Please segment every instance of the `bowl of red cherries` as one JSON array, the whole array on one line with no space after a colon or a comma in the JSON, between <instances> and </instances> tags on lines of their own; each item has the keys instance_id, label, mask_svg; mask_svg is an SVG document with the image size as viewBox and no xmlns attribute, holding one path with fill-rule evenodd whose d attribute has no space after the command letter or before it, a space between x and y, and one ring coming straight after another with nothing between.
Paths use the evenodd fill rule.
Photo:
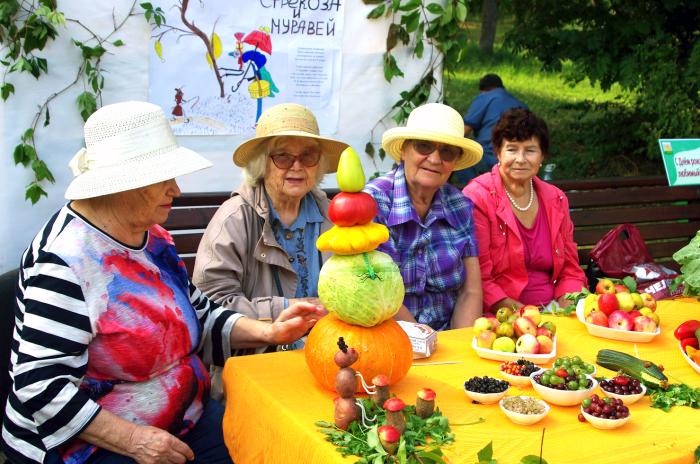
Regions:
<instances>
[{"instance_id":1,"label":"bowl of red cherries","mask_svg":"<svg viewBox=\"0 0 700 464\"><path fill-rule=\"evenodd\" d=\"M646 393L646 387L637 379L621 374L609 379L600 381L599 385L605 396L616 399L620 399L626 406L634 403L643 397Z\"/></svg>"},{"instance_id":2,"label":"bowl of red cherries","mask_svg":"<svg viewBox=\"0 0 700 464\"><path fill-rule=\"evenodd\" d=\"M578 417L579 421L584 422L588 422L596 428L601 429L614 429L622 426L628 422L631 418L629 409L620 399L607 397L602 398L595 393L581 402L581 411Z\"/></svg>"}]
</instances>

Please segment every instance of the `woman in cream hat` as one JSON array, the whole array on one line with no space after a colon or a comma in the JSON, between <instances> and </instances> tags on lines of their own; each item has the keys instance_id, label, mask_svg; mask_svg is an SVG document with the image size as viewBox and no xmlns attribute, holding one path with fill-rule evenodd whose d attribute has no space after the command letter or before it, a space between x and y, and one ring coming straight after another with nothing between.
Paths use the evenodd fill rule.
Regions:
<instances>
[{"instance_id":1,"label":"woman in cream hat","mask_svg":"<svg viewBox=\"0 0 700 464\"><path fill-rule=\"evenodd\" d=\"M347 144L320 136L316 118L310 110L299 104L285 103L270 108L263 112L257 124L255 137L241 144L233 154L233 162L244 170L245 181L217 211L205 231L198 249L192 281L217 303L261 320L273 320L289 305L297 301L317 302L317 281L323 258L315 246L318 236L332 226L327 216L329 200L317 186L325 173L335 172L341 152L346 148Z\"/></svg>"},{"instance_id":2,"label":"woman in cream hat","mask_svg":"<svg viewBox=\"0 0 700 464\"><path fill-rule=\"evenodd\" d=\"M234 348L292 342L305 333L325 311L307 302L291 306L272 323L261 322L210 301L190 283L182 260L178 257L171 236L157 224L166 220L174 197L181 195L174 177L211 166L209 162L197 154L179 146L161 109L147 102L125 102L102 107L87 120L84 131L86 146L70 162L75 177L65 193L69 202L44 225L22 257L15 309L16 318L11 371L13 386L4 412L2 444L11 462L26 463L141 462L230 462L221 430L223 407L209 398L208 364L222 364Z\"/></svg>"},{"instance_id":3,"label":"woman in cream hat","mask_svg":"<svg viewBox=\"0 0 700 464\"><path fill-rule=\"evenodd\" d=\"M410 113L406 126L388 129L382 137L382 147L394 159L399 162L398 167L383 176L370 181L365 189L377 202L380 211L375 220L389 227L391 238L377 249L391 255L400 267L406 290L404 305L396 318L427 324L437 330L470 326L481 313L481 284L477 245L474 233L471 202L447 182L452 171L475 165L482 156L482 148L478 143L463 137L463 121L457 110L443 104L431 103L416 108Z\"/></svg>"}]
</instances>

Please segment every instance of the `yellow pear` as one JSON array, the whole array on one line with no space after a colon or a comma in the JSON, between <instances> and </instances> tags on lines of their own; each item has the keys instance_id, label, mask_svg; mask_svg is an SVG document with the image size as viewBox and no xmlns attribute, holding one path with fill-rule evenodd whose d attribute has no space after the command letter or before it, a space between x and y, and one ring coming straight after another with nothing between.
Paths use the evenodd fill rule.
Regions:
<instances>
[{"instance_id":1,"label":"yellow pear","mask_svg":"<svg viewBox=\"0 0 700 464\"><path fill-rule=\"evenodd\" d=\"M357 152L351 147L347 147L341 154L339 161L337 172L337 180L339 189L344 192L357 192L361 191L365 184L365 175Z\"/></svg>"}]
</instances>

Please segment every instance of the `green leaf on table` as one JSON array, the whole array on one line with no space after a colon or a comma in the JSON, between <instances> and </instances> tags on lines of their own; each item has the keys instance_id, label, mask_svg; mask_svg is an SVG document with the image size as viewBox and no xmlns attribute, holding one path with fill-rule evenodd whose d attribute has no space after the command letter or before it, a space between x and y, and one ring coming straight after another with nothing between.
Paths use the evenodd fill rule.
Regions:
<instances>
[{"instance_id":1,"label":"green leaf on table","mask_svg":"<svg viewBox=\"0 0 700 464\"><path fill-rule=\"evenodd\" d=\"M477 453L477 457L480 463L483 462L488 462L492 460L493 456L493 449L492 442L489 442L488 444Z\"/></svg>"},{"instance_id":2,"label":"green leaf on table","mask_svg":"<svg viewBox=\"0 0 700 464\"><path fill-rule=\"evenodd\" d=\"M636 292L637 290L637 283L635 279L629 276L625 276L622 280L624 286L625 285L630 291L631 292Z\"/></svg>"},{"instance_id":3,"label":"green leaf on table","mask_svg":"<svg viewBox=\"0 0 700 464\"><path fill-rule=\"evenodd\" d=\"M700 444L695 450L694 454L695 460L696 458L695 464L700 464Z\"/></svg>"},{"instance_id":4,"label":"green leaf on table","mask_svg":"<svg viewBox=\"0 0 700 464\"><path fill-rule=\"evenodd\" d=\"M520 464L548 464L547 461L539 456L532 455L528 455L528 456L523 457L519 463Z\"/></svg>"}]
</instances>

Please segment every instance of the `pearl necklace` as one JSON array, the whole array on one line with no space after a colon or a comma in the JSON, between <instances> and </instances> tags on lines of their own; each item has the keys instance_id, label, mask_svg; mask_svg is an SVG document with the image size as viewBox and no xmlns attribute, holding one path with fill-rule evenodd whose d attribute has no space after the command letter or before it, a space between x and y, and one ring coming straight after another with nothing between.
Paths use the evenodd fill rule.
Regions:
<instances>
[{"instance_id":1,"label":"pearl necklace","mask_svg":"<svg viewBox=\"0 0 700 464\"><path fill-rule=\"evenodd\" d=\"M509 192L506 186L504 186L505 193L513 207L522 212L525 212L529 210L533 203L534 198L534 194L533 181L530 177L530 195L528 204L524 207L519 206L515 201Z\"/></svg>"}]
</instances>

